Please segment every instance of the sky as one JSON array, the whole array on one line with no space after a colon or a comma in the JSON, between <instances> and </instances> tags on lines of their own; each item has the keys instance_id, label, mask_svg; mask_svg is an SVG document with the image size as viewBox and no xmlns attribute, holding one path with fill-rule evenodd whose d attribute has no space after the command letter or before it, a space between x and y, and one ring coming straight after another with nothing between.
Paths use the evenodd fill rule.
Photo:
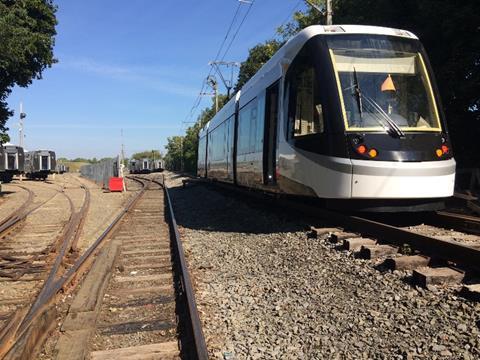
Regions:
<instances>
[{"instance_id":1,"label":"sky","mask_svg":"<svg viewBox=\"0 0 480 360\"><path fill-rule=\"evenodd\" d=\"M29 150L44 148L55 150L58 157L74 158L78 157L97 158L116 156L120 151L123 137L126 155L145 150L159 149L163 152L168 137L183 134L188 121L194 121L201 110L212 103L210 97L204 95L198 107L191 111L210 68L208 62L214 59L224 39L239 4L238 0L81 0L56 0L58 22L54 53L59 62L44 71L42 80L36 80L27 88L15 88L8 100L9 106L15 110L15 115L7 122L12 143L18 143L18 108L22 101L25 114L25 147ZM294 9L304 9L304 2L296 0L254 0L252 5L224 60L239 62L245 60L250 48L273 37L278 26L290 19ZM243 0L226 44L230 43L250 5L248 0ZM220 91L226 92L221 85Z\"/></svg>"}]
</instances>

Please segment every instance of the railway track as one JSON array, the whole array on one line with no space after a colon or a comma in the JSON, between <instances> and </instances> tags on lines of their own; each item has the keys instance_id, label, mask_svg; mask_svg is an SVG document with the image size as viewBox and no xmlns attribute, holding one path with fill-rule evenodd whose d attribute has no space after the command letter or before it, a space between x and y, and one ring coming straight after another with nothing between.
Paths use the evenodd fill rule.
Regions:
<instances>
[{"instance_id":1,"label":"railway track","mask_svg":"<svg viewBox=\"0 0 480 360\"><path fill-rule=\"evenodd\" d=\"M438 211L432 221L434 225L443 227L447 227L468 233L471 233L476 235L480 235L480 217L470 215L447 211Z\"/></svg>"},{"instance_id":2,"label":"railway track","mask_svg":"<svg viewBox=\"0 0 480 360\"><path fill-rule=\"evenodd\" d=\"M462 292L477 297L480 290L477 279L480 272L480 242L473 245L448 239L444 239L412 229L397 226L363 217L339 213L287 200L281 201L282 205L290 207L310 216L324 220L337 225L339 229L319 229L312 227L313 232L319 235L330 233L332 241L341 241L343 248L357 253L358 256L373 260L377 263L383 262L385 266L393 270L413 270L412 280L415 284L423 286L446 284L464 284ZM463 227L464 217L454 217L447 213L438 213L433 216L436 222L441 218L450 220L449 224L458 227ZM443 226L448 225L443 221ZM456 221L460 220L460 224Z\"/></svg>"},{"instance_id":3,"label":"railway track","mask_svg":"<svg viewBox=\"0 0 480 360\"><path fill-rule=\"evenodd\" d=\"M267 202L275 207L307 215L315 225L312 226L313 234L317 236L329 235L332 241L341 242L343 247L354 252L358 252L358 256L366 257L377 262L384 261L386 265L393 269L413 270L413 280L424 286L434 284L449 283L464 284L463 292L478 299L480 292L480 286L477 281L480 274L480 242L470 244L448 239L444 239L417 231L370 218L357 216L324 209L320 207L291 199L267 197L263 194L242 189L225 184L215 183L216 186ZM439 212L426 218L437 226L450 227L476 233L477 226L480 226L480 219L476 217L446 212ZM205 183L202 179L190 179L183 183L196 182ZM324 228L319 224L332 223L334 227Z\"/></svg>"},{"instance_id":4,"label":"railway track","mask_svg":"<svg viewBox=\"0 0 480 360\"><path fill-rule=\"evenodd\" d=\"M62 326L61 335L57 342L54 357L58 359L82 359L88 356L98 359L115 357L122 359L134 353L155 356L162 354L162 358L206 358L206 350L185 262L171 206L168 201L168 192L160 182L137 177L131 180L141 183L142 188L97 240L67 268L60 271L53 268L38 295L28 310L11 318L0 339L0 359L34 358L48 333L55 324L56 312L55 305L61 291L72 292L74 285L80 281L82 275L88 272L77 292ZM60 251L53 264L61 264L61 260L68 251ZM76 226L81 226L81 216L74 216ZM69 245L60 249L69 249L74 237L70 236Z\"/></svg>"},{"instance_id":5,"label":"railway track","mask_svg":"<svg viewBox=\"0 0 480 360\"><path fill-rule=\"evenodd\" d=\"M30 319L32 311L54 281L64 272L72 244L80 232L83 218L88 210L89 194L88 189L81 187L81 198L72 193L67 193L62 186L56 189L49 185L49 193L45 199L40 197L39 201L15 216L16 221L12 221L5 230L10 233L2 238L0 256L3 261L0 265L0 287L2 291L1 310L0 357L4 356L20 333L24 332L23 324ZM32 188L45 187L45 184L37 183ZM20 228L16 226L20 220L25 220ZM11 227L15 228L12 233Z\"/></svg>"},{"instance_id":6,"label":"railway track","mask_svg":"<svg viewBox=\"0 0 480 360\"><path fill-rule=\"evenodd\" d=\"M23 186L15 185L27 192L28 195L27 198L22 205L15 210L0 221L0 236L3 234L15 224L22 220L26 211L33 201L34 195L33 191Z\"/></svg>"}]
</instances>

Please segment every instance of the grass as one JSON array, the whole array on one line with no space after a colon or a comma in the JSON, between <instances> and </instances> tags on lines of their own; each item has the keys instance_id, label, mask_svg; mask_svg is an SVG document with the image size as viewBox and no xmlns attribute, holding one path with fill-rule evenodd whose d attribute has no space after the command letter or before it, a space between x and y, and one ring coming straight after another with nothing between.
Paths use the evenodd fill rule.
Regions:
<instances>
[{"instance_id":1,"label":"grass","mask_svg":"<svg viewBox=\"0 0 480 360\"><path fill-rule=\"evenodd\" d=\"M89 165L89 163L87 162L77 162L69 161L65 161L61 163L65 164L68 168L69 166L69 172L79 172L80 168L85 165Z\"/></svg>"}]
</instances>

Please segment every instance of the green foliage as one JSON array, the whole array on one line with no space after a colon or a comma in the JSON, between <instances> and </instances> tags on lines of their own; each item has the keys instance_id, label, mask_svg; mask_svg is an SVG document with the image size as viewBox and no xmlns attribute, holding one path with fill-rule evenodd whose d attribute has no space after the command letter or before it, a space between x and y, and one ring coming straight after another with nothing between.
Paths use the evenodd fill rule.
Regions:
<instances>
[{"instance_id":1,"label":"green foliage","mask_svg":"<svg viewBox=\"0 0 480 360\"><path fill-rule=\"evenodd\" d=\"M182 160L183 136L175 136L167 138L167 145L165 146L166 150L165 161L165 167L170 170L176 171L180 171L182 168Z\"/></svg>"},{"instance_id":2,"label":"green foliage","mask_svg":"<svg viewBox=\"0 0 480 360\"><path fill-rule=\"evenodd\" d=\"M464 166L478 166L480 158L480 118L480 26L480 0L406 0L399 2L388 0L333 0L334 24L358 24L384 26L409 30L417 34L427 50L436 75L454 147L456 159ZM325 23L325 16L309 6L306 11L295 13L291 22L276 30L282 40L269 40L250 49L248 57L241 66L235 90L237 91L267 62L286 40L307 26ZM182 166L187 171L194 172L196 168L196 155L199 129L215 115L213 106L202 111L195 125L187 129L185 136L176 136L168 139L166 161L168 168L181 171ZM325 0L309 0L324 8Z\"/></svg>"},{"instance_id":3,"label":"green foliage","mask_svg":"<svg viewBox=\"0 0 480 360\"><path fill-rule=\"evenodd\" d=\"M305 12L300 11L294 12L292 21L288 23L277 28L277 33L283 38L284 42L304 28L311 25L324 24L326 23L326 18L325 14L320 14L317 10L310 6ZM321 9L325 10L325 0L310 0L311 2L317 4Z\"/></svg>"},{"instance_id":4,"label":"green foliage","mask_svg":"<svg viewBox=\"0 0 480 360\"><path fill-rule=\"evenodd\" d=\"M97 161L98 160L94 157L93 159L89 159L83 158L77 157L79 158L71 159L71 160L64 158L60 158L64 161L74 162L89 163L96 163Z\"/></svg>"},{"instance_id":5,"label":"green foliage","mask_svg":"<svg viewBox=\"0 0 480 360\"><path fill-rule=\"evenodd\" d=\"M215 116L215 105L214 103L209 107L204 109L193 126L187 128L185 136L175 136L168 138L166 148L167 152L165 156L165 165L167 169L178 171L183 171L195 174L197 166L198 135L203 126ZM220 109L228 100L228 96L220 94L218 99Z\"/></svg>"},{"instance_id":6,"label":"green foliage","mask_svg":"<svg viewBox=\"0 0 480 360\"><path fill-rule=\"evenodd\" d=\"M141 160L145 158L153 159L162 159L163 157L159 150L146 150L141 152L135 153L132 155L132 159Z\"/></svg>"},{"instance_id":7,"label":"green foliage","mask_svg":"<svg viewBox=\"0 0 480 360\"><path fill-rule=\"evenodd\" d=\"M8 134L4 133L0 133L0 145L6 143L10 141L10 138Z\"/></svg>"},{"instance_id":8,"label":"green foliage","mask_svg":"<svg viewBox=\"0 0 480 360\"><path fill-rule=\"evenodd\" d=\"M56 7L51 0L0 0L0 134L8 130L5 126L7 119L14 114L8 107L6 100L15 85L22 87L26 87L31 84L33 79L40 79L44 70L56 62L53 56L54 37L56 33L55 26L57 22L55 15Z\"/></svg>"},{"instance_id":9,"label":"green foliage","mask_svg":"<svg viewBox=\"0 0 480 360\"><path fill-rule=\"evenodd\" d=\"M479 166L480 156L480 90L480 0L407 0L396 2L385 0L333 0L335 24L358 24L383 26L410 30L419 37L426 49L436 76L457 160L463 166ZM317 11L310 8L305 12L297 12L292 22L279 30L280 35L287 38L309 25L325 22Z\"/></svg>"},{"instance_id":10,"label":"green foliage","mask_svg":"<svg viewBox=\"0 0 480 360\"><path fill-rule=\"evenodd\" d=\"M261 44L256 45L256 46L249 50L249 54L246 60L243 62L241 64L237 81L235 88L235 92L236 91L240 90L243 85L269 60L282 45L283 43L275 39L271 39Z\"/></svg>"}]
</instances>

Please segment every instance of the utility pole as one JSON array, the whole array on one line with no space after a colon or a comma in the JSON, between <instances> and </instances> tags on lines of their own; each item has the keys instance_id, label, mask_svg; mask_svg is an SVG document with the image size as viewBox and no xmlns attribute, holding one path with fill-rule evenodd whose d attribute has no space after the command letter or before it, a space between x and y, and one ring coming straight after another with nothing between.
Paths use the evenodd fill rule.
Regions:
<instances>
[{"instance_id":1,"label":"utility pole","mask_svg":"<svg viewBox=\"0 0 480 360\"><path fill-rule=\"evenodd\" d=\"M121 161L123 165L123 163L125 158L124 143L123 128L121 130Z\"/></svg>"},{"instance_id":2,"label":"utility pole","mask_svg":"<svg viewBox=\"0 0 480 360\"><path fill-rule=\"evenodd\" d=\"M26 115L23 111L23 104L24 103L20 102L20 106L19 123L19 146L23 148L24 146L24 120L23 120L26 116Z\"/></svg>"},{"instance_id":3,"label":"utility pole","mask_svg":"<svg viewBox=\"0 0 480 360\"><path fill-rule=\"evenodd\" d=\"M121 149L119 169L119 177L123 178L122 179L122 188L123 192L126 192L126 184L124 178L124 170L125 166L124 162L125 156L124 146L123 127L121 130Z\"/></svg>"},{"instance_id":4,"label":"utility pole","mask_svg":"<svg viewBox=\"0 0 480 360\"><path fill-rule=\"evenodd\" d=\"M314 3L310 0L305 0L306 3L316 10L322 15L326 15L326 25L332 25L333 21L332 0L325 0L326 5L323 9L319 6Z\"/></svg>"},{"instance_id":5,"label":"utility pole","mask_svg":"<svg viewBox=\"0 0 480 360\"><path fill-rule=\"evenodd\" d=\"M218 83L214 75L209 75L207 79L207 81L212 88L214 92L215 100L215 113L217 113L219 109L218 96Z\"/></svg>"},{"instance_id":6,"label":"utility pole","mask_svg":"<svg viewBox=\"0 0 480 360\"><path fill-rule=\"evenodd\" d=\"M332 25L332 13L333 15L332 8L332 0L326 0L326 25Z\"/></svg>"},{"instance_id":7,"label":"utility pole","mask_svg":"<svg viewBox=\"0 0 480 360\"><path fill-rule=\"evenodd\" d=\"M181 165L180 163L181 167L181 173L185 172L184 171L184 162L183 155L184 157L183 150L183 136L180 137L181 145Z\"/></svg>"},{"instance_id":8,"label":"utility pole","mask_svg":"<svg viewBox=\"0 0 480 360\"><path fill-rule=\"evenodd\" d=\"M215 70L219 75L224 85L227 90L227 97L230 98L230 92L233 86L233 77L234 67L240 67L241 64L238 62L215 61L210 61L208 64L211 66L213 66ZM232 68L231 69L230 76L229 80L225 79L221 71L220 66L224 66Z\"/></svg>"}]
</instances>

